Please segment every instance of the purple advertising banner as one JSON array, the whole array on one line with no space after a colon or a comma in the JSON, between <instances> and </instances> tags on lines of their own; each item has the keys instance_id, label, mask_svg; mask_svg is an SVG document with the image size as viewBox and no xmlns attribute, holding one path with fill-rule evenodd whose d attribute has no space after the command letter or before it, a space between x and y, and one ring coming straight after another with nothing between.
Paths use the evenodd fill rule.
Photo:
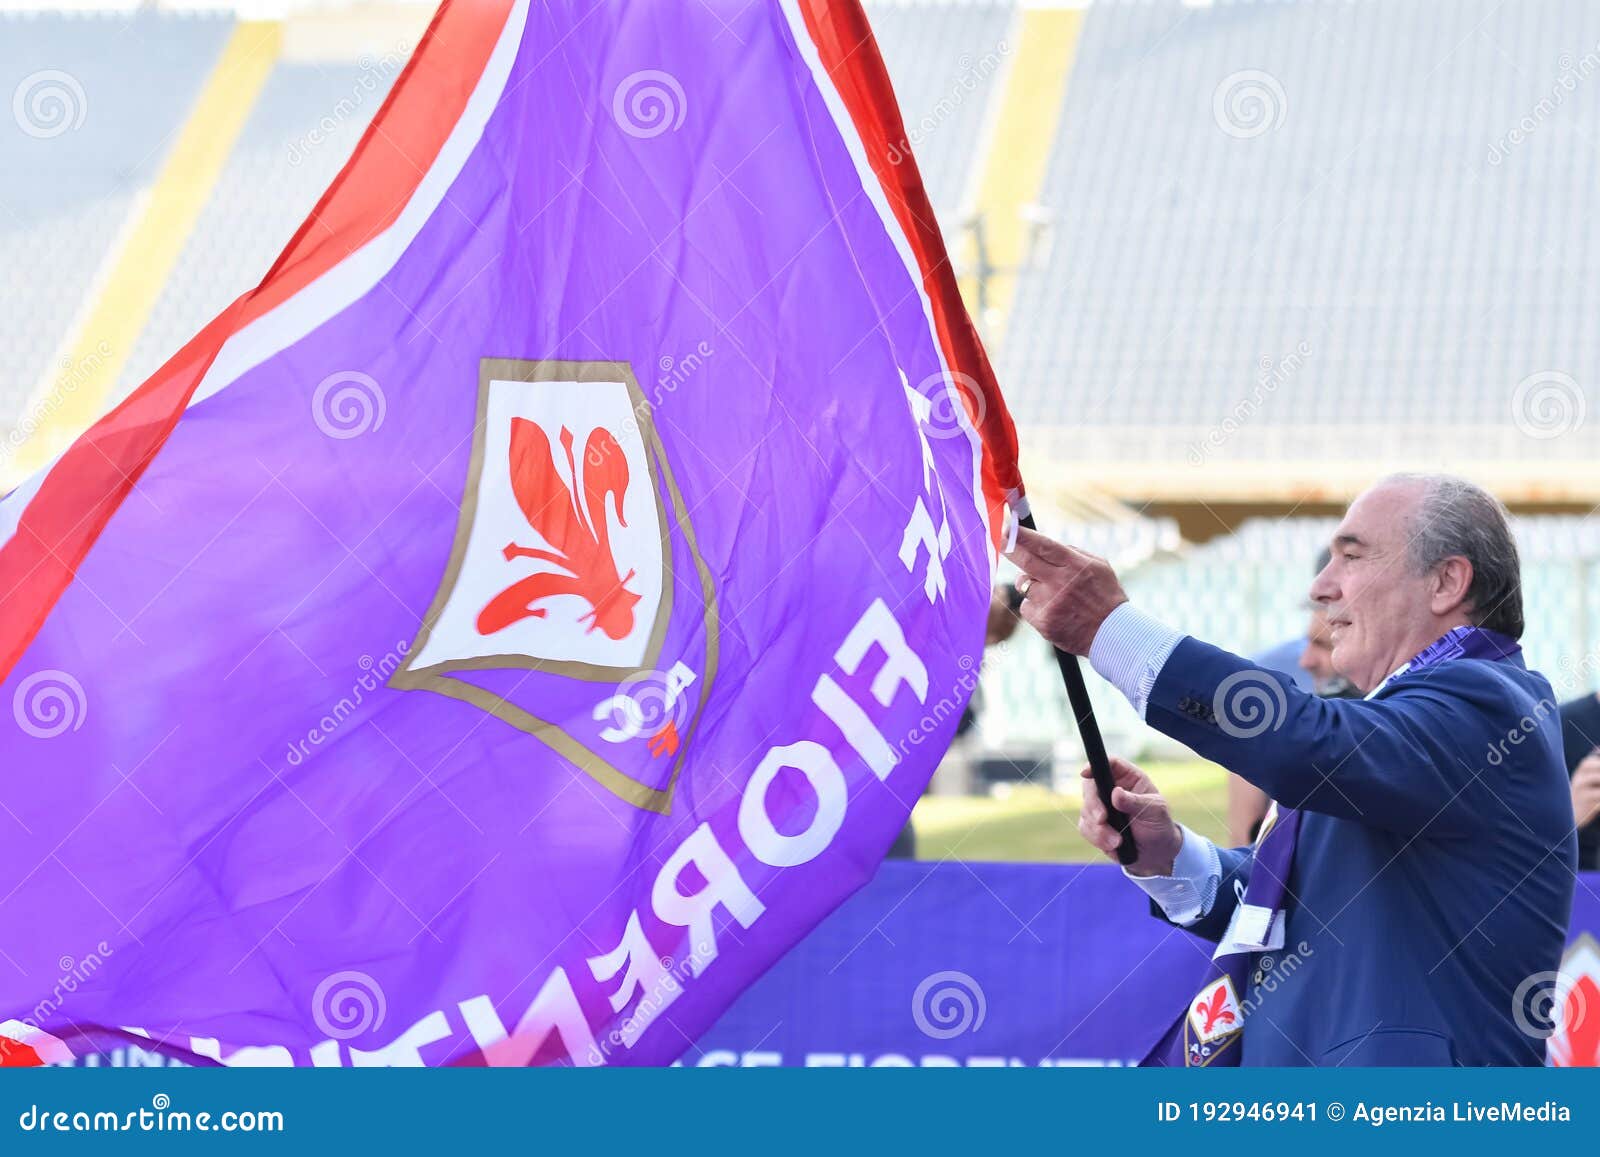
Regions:
<instances>
[{"instance_id":1,"label":"purple advertising banner","mask_svg":"<svg viewBox=\"0 0 1600 1157\"><path fill-rule=\"evenodd\" d=\"M1170 1025L1177 1008L1204 978L1211 946L1150 917L1145 897L1111 865L1044 865L893 862L741 998L683 1059L684 1065L891 1066L1070 1066L1135 1064ZM1600 874L1580 875L1560 991L1573 1008L1589 1008L1589 1015L1564 1026L1560 1004L1550 1009L1552 1062L1596 1065L1595 983L1600 980Z\"/></svg>"}]
</instances>

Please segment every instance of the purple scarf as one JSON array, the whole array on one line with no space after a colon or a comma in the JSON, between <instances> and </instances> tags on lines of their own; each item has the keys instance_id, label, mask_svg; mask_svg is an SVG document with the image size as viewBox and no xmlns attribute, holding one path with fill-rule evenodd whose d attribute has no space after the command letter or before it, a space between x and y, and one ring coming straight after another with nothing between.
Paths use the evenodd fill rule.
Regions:
<instances>
[{"instance_id":1,"label":"purple scarf","mask_svg":"<svg viewBox=\"0 0 1600 1157\"><path fill-rule=\"evenodd\" d=\"M1247 1008L1241 999L1249 969L1258 953L1281 950L1284 943L1284 897L1300 820L1300 811L1273 804L1257 838L1249 881L1214 954L1207 980L1190 1000L1186 1008L1141 1064L1148 1067L1239 1065ZM1520 645L1508 636L1482 628L1462 625L1449 631L1384 680L1366 698L1374 698L1398 677L1460 658L1503 661L1520 653Z\"/></svg>"}]
</instances>

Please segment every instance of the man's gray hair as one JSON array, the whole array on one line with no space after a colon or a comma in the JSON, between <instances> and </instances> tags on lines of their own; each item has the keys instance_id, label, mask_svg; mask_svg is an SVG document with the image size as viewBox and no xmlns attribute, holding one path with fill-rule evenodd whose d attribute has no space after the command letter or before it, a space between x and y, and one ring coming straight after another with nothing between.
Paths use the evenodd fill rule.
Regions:
<instances>
[{"instance_id":1,"label":"man's gray hair","mask_svg":"<svg viewBox=\"0 0 1600 1157\"><path fill-rule=\"evenodd\" d=\"M1471 564L1473 573L1468 598L1474 624L1520 639L1525 627L1520 576L1520 558L1505 506L1489 492L1465 479L1445 474L1402 473L1389 476L1382 481L1421 484L1425 490L1410 527L1409 554L1418 573L1425 573L1449 557L1462 556Z\"/></svg>"}]
</instances>

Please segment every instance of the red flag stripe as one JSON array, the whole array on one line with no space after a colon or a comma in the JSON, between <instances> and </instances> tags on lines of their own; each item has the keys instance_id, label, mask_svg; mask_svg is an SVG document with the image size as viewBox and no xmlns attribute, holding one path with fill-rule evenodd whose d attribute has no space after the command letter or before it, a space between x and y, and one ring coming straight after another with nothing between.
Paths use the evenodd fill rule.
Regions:
<instances>
[{"instance_id":1,"label":"red flag stripe","mask_svg":"<svg viewBox=\"0 0 1600 1157\"><path fill-rule=\"evenodd\" d=\"M967 312L932 208L910 150L888 74L859 0L799 0L803 18L823 64L851 118L875 175L916 258L948 369L976 384L977 400L959 390L982 443L982 482L991 533L998 547L1003 533L1003 511L1009 494L1023 495L1015 428L980 339Z\"/></svg>"}]
</instances>

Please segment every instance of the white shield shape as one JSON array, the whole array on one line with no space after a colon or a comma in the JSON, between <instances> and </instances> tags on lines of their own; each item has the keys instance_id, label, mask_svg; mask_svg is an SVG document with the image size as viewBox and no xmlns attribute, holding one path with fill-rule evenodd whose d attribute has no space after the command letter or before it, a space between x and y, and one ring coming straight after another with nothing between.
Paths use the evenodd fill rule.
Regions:
<instances>
[{"instance_id":1,"label":"white shield shape","mask_svg":"<svg viewBox=\"0 0 1600 1157\"><path fill-rule=\"evenodd\" d=\"M607 363L539 363L486 361L480 406L480 425L456 548L425 633L408 666L412 671L528 665L598 678L615 678L650 665L670 603L665 557L666 519L643 429L647 408L623 373L599 381L594 371Z\"/></svg>"},{"instance_id":2,"label":"white shield shape","mask_svg":"<svg viewBox=\"0 0 1600 1157\"><path fill-rule=\"evenodd\" d=\"M471 704L550 746L618 797L647 810L667 813L675 781L716 673L719 629L712 578L696 542L687 510L645 400L627 363L485 359L480 364L478 417L456 536L442 580L404 664L388 681L397 689L433 691ZM699 697L667 743L620 744L602 730L606 702L622 687L686 663ZM583 735L546 714L539 695L509 700L475 681L476 673L518 668L597 685L578 713L593 724ZM673 608L673 550L683 551L675 573L688 576L698 596L680 610L700 620L688 635L702 649L696 654L662 656Z\"/></svg>"}]
</instances>

